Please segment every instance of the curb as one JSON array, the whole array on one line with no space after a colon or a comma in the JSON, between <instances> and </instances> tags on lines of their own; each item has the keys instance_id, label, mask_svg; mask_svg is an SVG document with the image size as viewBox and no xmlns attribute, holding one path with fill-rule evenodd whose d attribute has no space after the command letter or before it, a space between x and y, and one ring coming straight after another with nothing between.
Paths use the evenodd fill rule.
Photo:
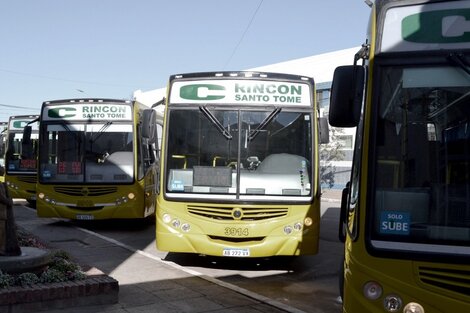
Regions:
<instances>
[{"instance_id":1,"label":"curb","mask_svg":"<svg viewBox=\"0 0 470 313\"><path fill-rule=\"evenodd\" d=\"M117 280L106 275L92 275L83 280L62 282L59 283L37 284L25 287L17 286L4 289L0 289L0 313L23 313L40 310L61 309L61 308L91 305L114 304L118 302L119 285Z\"/></svg>"}]
</instances>

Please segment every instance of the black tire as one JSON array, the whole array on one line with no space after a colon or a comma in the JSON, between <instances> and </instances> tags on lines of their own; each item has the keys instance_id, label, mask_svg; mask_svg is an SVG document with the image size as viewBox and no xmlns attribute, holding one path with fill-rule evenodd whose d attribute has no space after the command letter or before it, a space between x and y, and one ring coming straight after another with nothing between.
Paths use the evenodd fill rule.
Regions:
<instances>
[{"instance_id":1,"label":"black tire","mask_svg":"<svg viewBox=\"0 0 470 313\"><path fill-rule=\"evenodd\" d=\"M339 285L338 284L339 289L339 293L341 300L343 300L344 290L344 257L343 257L339 267L338 281Z\"/></svg>"}]
</instances>

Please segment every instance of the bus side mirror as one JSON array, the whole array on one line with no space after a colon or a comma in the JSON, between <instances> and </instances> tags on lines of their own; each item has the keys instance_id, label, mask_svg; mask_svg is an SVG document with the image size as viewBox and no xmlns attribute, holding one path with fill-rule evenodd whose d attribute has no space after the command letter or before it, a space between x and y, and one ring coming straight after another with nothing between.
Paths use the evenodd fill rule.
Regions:
<instances>
[{"instance_id":1,"label":"bus side mirror","mask_svg":"<svg viewBox=\"0 0 470 313\"><path fill-rule=\"evenodd\" d=\"M320 140L320 144L325 144L329 143L329 129L328 122L327 118L323 117L321 118L319 118L319 124Z\"/></svg>"},{"instance_id":2,"label":"bus side mirror","mask_svg":"<svg viewBox=\"0 0 470 313\"><path fill-rule=\"evenodd\" d=\"M143 138L148 139L150 144L151 143L155 143L157 139L156 134L157 133L156 126L156 116L157 118L156 112L152 109L147 109L143 111L142 120L142 134Z\"/></svg>"},{"instance_id":3,"label":"bus side mirror","mask_svg":"<svg viewBox=\"0 0 470 313\"><path fill-rule=\"evenodd\" d=\"M357 126L359 122L363 97L365 73L364 67L357 65L350 65L346 66L341 66L336 68L334 73L331 91L329 114L329 124L336 127L353 127Z\"/></svg>"},{"instance_id":4,"label":"bus side mirror","mask_svg":"<svg viewBox=\"0 0 470 313\"><path fill-rule=\"evenodd\" d=\"M23 137L22 142L27 142L29 143L31 139L32 127L30 126L25 126L23 129Z\"/></svg>"},{"instance_id":5,"label":"bus side mirror","mask_svg":"<svg viewBox=\"0 0 470 313\"><path fill-rule=\"evenodd\" d=\"M350 189L350 182L348 182L345 187L342 191L341 204L339 222L338 237L340 241L344 243L346 238L347 221L348 211L348 200Z\"/></svg>"},{"instance_id":6,"label":"bus side mirror","mask_svg":"<svg viewBox=\"0 0 470 313\"><path fill-rule=\"evenodd\" d=\"M2 135L0 135L0 157L3 157L5 153L5 143L4 136Z\"/></svg>"},{"instance_id":7,"label":"bus side mirror","mask_svg":"<svg viewBox=\"0 0 470 313\"><path fill-rule=\"evenodd\" d=\"M22 146L22 158L27 159L32 159L33 157L33 149L31 141L32 126L25 126L23 130L23 136L21 144Z\"/></svg>"}]
</instances>

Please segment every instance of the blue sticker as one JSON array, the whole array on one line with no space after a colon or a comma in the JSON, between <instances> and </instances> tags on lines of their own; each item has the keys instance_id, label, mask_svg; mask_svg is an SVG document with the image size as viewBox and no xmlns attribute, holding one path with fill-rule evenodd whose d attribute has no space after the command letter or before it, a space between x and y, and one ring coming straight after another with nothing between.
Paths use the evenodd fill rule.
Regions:
<instances>
[{"instance_id":1,"label":"blue sticker","mask_svg":"<svg viewBox=\"0 0 470 313\"><path fill-rule=\"evenodd\" d=\"M15 170L16 168L15 164L9 164L9 170Z\"/></svg>"},{"instance_id":2,"label":"blue sticker","mask_svg":"<svg viewBox=\"0 0 470 313\"><path fill-rule=\"evenodd\" d=\"M49 171L43 171L43 175L42 173L43 178L50 178L51 176L51 172Z\"/></svg>"},{"instance_id":3,"label":"blue sticker","mask_svg":"<svg viewBox=\"0 0 470 313\"><path fill-rule=\"evenodd\" d=\"M410 212L390 211L385 211L381 213L380 220L380 234L404 235L409 235L410 231Z\"/></svg>"},{"instance_id":4,"label":"blue sticker","mask_svg":"<svg viewBox=\"0 0 470 313\"><path fill-rule=\"evenodd\" d=\"M183 182L178 180L175 180L171 182L171 190L174 191L184 191L184 186Z\"/></svg>"}]
</instances>

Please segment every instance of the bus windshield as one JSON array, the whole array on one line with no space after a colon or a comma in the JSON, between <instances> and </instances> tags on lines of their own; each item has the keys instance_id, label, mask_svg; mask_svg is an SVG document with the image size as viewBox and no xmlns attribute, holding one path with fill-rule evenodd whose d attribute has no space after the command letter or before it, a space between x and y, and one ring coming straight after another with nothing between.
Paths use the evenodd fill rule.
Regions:
<instances>
[{"instance_id":1,"label":"bus windshield","mask_svg":"<svg viewBox=\"0 0 470 313\"><path fill-rule=\"evenodd\" d=\"M210 194L263 196L289 197L293 196L311 198L312 156L312 115L305 111L297 111L268 108L264 109L246 109L208 108L203 106L198 108L176 108L169 110L169 121L166 176L166 191L177 196L190 194L194 197Z\"/></svg>"},{"instance_id":2,"label":"bus windshield","mask_svg":"<svg viewBox=\"0 0 470 313\"><path fill-rule=\"evenodd\" d=\"M15 174L23 173L27 173L36 172L36 166L38 143L38 134L37 130L31 133L31 138L27 141L23 141L23 132L10 131L8 134L8 150L6 154L6 171L8 174L17 173Z\"/></svg>"},{"instance_id":3,"label":"bus windshield","mask_svg":"<svg viewBox=\"0 0 470 313\"><path fill-rule=\"evenodd\" d=\"M382 67L379 71L380 81L376 123L375 152L373 176L375 191L371 202L373 209L370 217L372 246L380 249L405 250L426 253L450 253L466 255L470 254L470 165L470 76L460 66L445 65L405 67L401 66Z\"/></svg>"},{"instance_id":4,"label":"bus windshield","mask_svg":"<svg viewBox=\"0 0 470 313\"><path fill-rule=\"evenodd\" d=\"M68 123L63 122L59 123L49 123L45 125L45 135L41 144L40 179L42 183L132 183L134 178L133 143L133 126L129 123L114 123L110 122L98 124Z\"/></svg>"}]
</instances>

